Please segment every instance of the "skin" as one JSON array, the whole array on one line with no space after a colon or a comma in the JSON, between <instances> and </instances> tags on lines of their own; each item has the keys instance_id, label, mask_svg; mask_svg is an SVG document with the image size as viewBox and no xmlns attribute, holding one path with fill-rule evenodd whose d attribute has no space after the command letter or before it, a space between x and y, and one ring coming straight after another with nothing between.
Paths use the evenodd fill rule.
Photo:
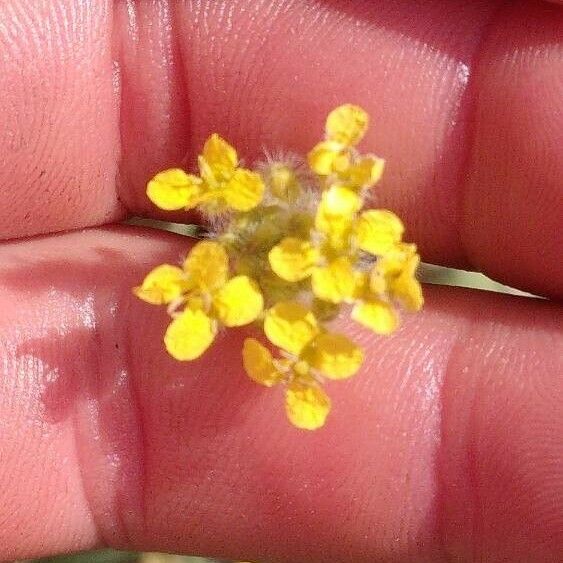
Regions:
<instances>
[{"instance_id":1,"label":"skin","mask_svg":"<svg viewBox=\"0 0 563 563\"><path fill-rule=\"evenodd\" d=\"M7 560L106 546L278 561L555 561L563 551L563 410L561 308L554 302L563 295L561 259L563 152L563 9L561 2L429 0L423 2L318 0L97 2L6 0L0 8L0 156L0 558ZM390 339L374 338L352 325L340 327L365 343L367 364L351 382L328 387L335 407L324 430L302 433L286 424L281 395L252 384L241 371L239 353L244 330L218 339L212 351L194 363L178 364L161 348L166 314L133 298L130 290L154 264L177 261L190 246L186 239L156 231L111 225L132 214L163 218L144 196L146 178L167 166L192 163L204 138L215 130L234 143L247 161L255 160L263 146L303 152L319 138L327 110L346 100L367 108L374 124L363 145L388 159L388 168L374 203L400 212L426 261L482 270L499 280L551 299L526 299L451 288L426 287L427 306Z\"/></svg>"}]
</instances>

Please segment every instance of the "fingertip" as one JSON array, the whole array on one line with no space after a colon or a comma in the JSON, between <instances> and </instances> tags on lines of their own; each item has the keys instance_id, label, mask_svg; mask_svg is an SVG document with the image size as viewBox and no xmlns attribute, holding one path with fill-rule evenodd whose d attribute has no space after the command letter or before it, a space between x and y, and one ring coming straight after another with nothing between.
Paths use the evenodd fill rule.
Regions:
<instances>
[{"instance_id":1,"label":"fingertip","mask_svg":"<svg viewBox=\"0 0 563 563\"><path fill-rule=\"evenodd\" d=\"M504 6L499 16L503 22L491 31L483 47L483 53L475 79L476 102L470 171L465 187L464 210L462 225L463 240L469 257L476 267L498 280L533 293L559 298L563 296L563 269L560 258L559 234L563 228L563 209L561 203L561 179L563 175L563 161L560 157L560 148L563 143L563 114L561 110L563 95L563 58L561 54L563 15L561 9L544 2L520 2Z\"/></svg>"}]
</instances>

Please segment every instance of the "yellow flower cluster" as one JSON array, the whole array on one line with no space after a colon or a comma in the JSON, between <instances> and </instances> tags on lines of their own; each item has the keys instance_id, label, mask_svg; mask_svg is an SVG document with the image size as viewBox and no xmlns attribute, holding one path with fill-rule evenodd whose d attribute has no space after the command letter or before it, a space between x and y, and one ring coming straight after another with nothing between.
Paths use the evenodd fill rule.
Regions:
<instances>
[{"instance_id":1,"label":"yellow flower cluster","mask_svg":"<svg viewBox=\"0 0 563 563\"><path fill-rule=\"evenodd\" d=\"M194 245L182 266L164 264L151 271L133 293L150 304L166 305L172 320L163 338L167 350L177 360L194 360L208 350L220 328L255 324L278 354L255 338L245 338L241 361L250 379L269 388L276 385L284 387L287 417L297 427L311 430L323 426L332 405L322 386L325 380L347 379L357 373L363 363L363 350L345 335L330 330L329 324L345 306L351 308L351 318L378 334L391 334L399 325L398 307L418 312L424 303L416 272L420 259L414 244L403 242L404 225L393 212L383 209L363 209L366 195L382 176L385 161L373 155L363 155L356 149L368 127L368 114L359 106L345 104L332 111L326 121L325 139L309 152L306 164L295 161L268 161L253 171L240 167L236 150L215 133L208 139L199 158L199 177L176 168L159 173L148 184L147 193L152 202L164 210L197 209L213 218L218 232Z\"/></svg>"}]
</instances>

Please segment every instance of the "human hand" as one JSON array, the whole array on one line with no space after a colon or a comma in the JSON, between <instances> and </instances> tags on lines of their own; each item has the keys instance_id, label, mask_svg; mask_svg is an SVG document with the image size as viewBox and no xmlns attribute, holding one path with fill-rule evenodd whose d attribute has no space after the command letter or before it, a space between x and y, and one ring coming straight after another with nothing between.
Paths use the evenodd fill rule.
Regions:
<instances>
[{"instance_id":1,"label":"human hand","mask_svg":"<svg viewBox=\"0 0 563 563\"><path fill-rule=\"evenodd\" d=\"M323 0L251 2L237 1L57 2L6 0L0 8L0 156L0 435L0 558L10 559L105 546L292 561L417 561L421 560L554 561L563 550L562 353L560 310L554 303L441 287L426 287L426 308L392 337L369 340L365 369L345 386L330 389L337 406L324 430L301 433L286 423L278 398L247 381L240 367L240 343L224 337L197 363L179 364L165 354L161 340L167 318L132 297L131 289L150 267L185 254L188 240L158 231L111 225L132 214L164 218L145 198L145 183L155 172L193 156L208 133L219 131L251 161L263 147L302 151L316 141L327 111L347 100L365 106L374 120L364 146L386 158L388 167L378 192L378 203L400 213L427 262L479 269L506 283L556 299L563 295L560 249L563 118L563 7L539 1L429 0L424 2Z\"/></svg>"}]
</instances>

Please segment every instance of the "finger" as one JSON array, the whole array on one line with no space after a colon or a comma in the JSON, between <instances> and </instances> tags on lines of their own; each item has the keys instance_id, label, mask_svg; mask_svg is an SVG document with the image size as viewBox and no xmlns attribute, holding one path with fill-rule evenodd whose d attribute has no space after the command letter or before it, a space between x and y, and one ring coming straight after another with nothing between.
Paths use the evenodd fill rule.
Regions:
<instances>
[{"instance_id":1,"label":"finger","mask_svg":"<svg viewBox=\"0 0 563 563\"><path fill-rule=\"evenodd\" d=\"M479 69L474 78L476 94L473 140L470 159L472 163L464 192L462 237L469 257L474 265L496 278L520 287L529 286L530 276L538 276L533 290L563 297L563 268L561 260L561 233L563 229L563 159L558 154L563 142L563 10L538 4L536 13L541 15L542 27L526 26L527 5L522 3L504 15L503 26L490 33L483 47ZM508 66L506 60L514 61Z\"/></svg>"},{"instance_id":2,"label":"finger","mask_svg":"<svg viewBox=\"0 0 563 563\"><path fill-rule=\"evenodd\" d=\"M167 357L160 342L167 322L164 312L134 299L130 289L151 265L180 258L186 241L137 230L105 229L5 245L1 248L0 307L1 372L0 377L0 557L12 559L107 544L118 547L194 552L260 560L309 561L443 560L552 561L563 548L563 505L561 381L562 342L557 307L546 302L427 287L428 306L422 314L409 318L398 334L385 340L347 327L367 348L366 366L353 380L327 386L335 405L326 427L312 434L296 430L286 422L280 394L251 383L242 372L240 358L241 333L223 335L200 361L180 364Z\"/></svg>"},{"instance_id":3,"label":"finger","mask_svg":"<svg viewBox=\"0 0 563 563\"><path fill-rule=\"evenodd\" d=\"M0 5L0 107L3 117L0 133L0 238L24 236L114 221L123 217L124 213L116 191L116 181L120 151L115 67L112 63L109 2L86 3L78 1L43 2L39 0L7 0Z\"/></svg>"},{"instance_id":4,"label":"finger","mask_svg":"<svg viewBox=\"0 0 563 563\"><path fill-rule=\"evenodd\" d=\"M561 34L563 13L559 7L539 2L433 1L421 3L387 2L261 2L243 6L230 0L210 3L159 2L117 3L112 14L108 4L67 1L55 5L11 0L3 10L1 91L6 92L3 109L9 121L0 148L6 163L0 176L0 224L5 238L104 222L123 216L122 200L130 213L157 215L144 194L146 180L158 169L192 159L206 136L215 129L233 141L250 161L264 148L304 151L318 138L327 110L346 99L363 104L373 117L373 128L364 145L385 157L389 165L376 202L402 213L427 262L481 267L501 280L541 294L562 295L556 240L560 226L561 130ZM117 174L119 198L113 191Z\"/></svg>"}]
</instances>

